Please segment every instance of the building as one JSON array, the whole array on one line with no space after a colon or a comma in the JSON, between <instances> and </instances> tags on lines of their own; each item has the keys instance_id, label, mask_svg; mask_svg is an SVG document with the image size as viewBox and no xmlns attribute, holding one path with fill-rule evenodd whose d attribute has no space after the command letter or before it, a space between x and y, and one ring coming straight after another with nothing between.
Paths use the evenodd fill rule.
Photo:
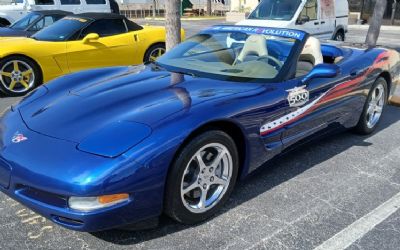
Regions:
<instances>
[{"instance_id":1,"label":"building","mask_svg":"<svg viewBox=\"0 0 400 250\"><path fill-rule=\"evenodd\" d=\"M366 20L368 19L370 15L372 15L376 1L377 0L349 0L349 6L350 12L362 12L362 19ZM383 17L386 19L390 19L392 14L392 8L394 1L395 0L387 0L387 7ZM398 4L397 5L395 18L400 20L400 1L398 0Z\"/></svg>"},{"instance_id":2,"label":"building","mask_svg":"<svg viewBox=\"0 0 400 250\"><path fill-rule=\"evenodd\" d=\"M239 12L250 12L259 4L260 0L231 0L230 3L230 11Z\"/></svg>"}]
</instances>

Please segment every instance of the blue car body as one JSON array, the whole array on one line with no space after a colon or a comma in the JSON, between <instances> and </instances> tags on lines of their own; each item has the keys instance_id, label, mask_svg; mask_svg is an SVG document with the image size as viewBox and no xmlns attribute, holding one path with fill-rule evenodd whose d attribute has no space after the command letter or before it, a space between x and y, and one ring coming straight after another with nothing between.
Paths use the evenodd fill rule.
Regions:
<instances>
[{"instance_id":1,"label":"blue car body","mask_svg":"<svg viewBox=\"0 0 400 250\"><path fill-rule=\"evenodd\" d=\"M323 45L322 52L325 57L343 56L343 60L338 64L340 72L336 77L315 79L307 85L311 107L300 114L295 114L297 109L288 105L288 90L300 85L303 78L281 79L276 82L237 82L185 75L182 82L171 85L171 72L155 66L120 67L99 69L82 72L60 78L39 88L5 113L0 121L0 190L9 196L56 223L70 229L81 231L97 231L122 226L162 215L165 184L170 166L179 151L194 134L209 127L216 127L224 130L234 138L240 151L241 165L239 175L243 178L267 161L298 142L328 127L353 127L358 123L369 89L379 75L388 80L392 94L396 87L400 67L389 63L392 51L381 49L362 50ZM76 211L68 207L68 197L75 196L89 197L116 193L130 193L129 200L114 206L90 212ZM296 61L308 34L297 31L301 36L292 61ZM296 67L291 62L288 67ZM276 33L283 30L273 29Z\"/></svg>"}]
</instances>

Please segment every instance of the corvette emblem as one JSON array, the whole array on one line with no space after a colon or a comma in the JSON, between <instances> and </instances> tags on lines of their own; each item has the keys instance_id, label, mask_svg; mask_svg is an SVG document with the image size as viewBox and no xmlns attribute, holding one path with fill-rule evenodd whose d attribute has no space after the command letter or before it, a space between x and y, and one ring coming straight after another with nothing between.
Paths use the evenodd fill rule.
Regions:
<instances>
[{"instance_id":1,"label":"corvette emblem","mask_svg":"<svg viewBox=\"0 0 400 250\"><path fill-rule=\"evenodd\" d=\"M24 134L16 133L12 138L12 142L15 143L19 143L28 139L28 138L23 135Z\"/></svg>"},{"instance_id":2,"label":"corvette emblem","mask_svg":"<svg viewBox=\"0 0 400 250\"><path fill-rule=\"evenodd\" d=\"M306 90L306 85L299 87L292 88L294 89L287 90L289 93L287 100L288 100L290 108L291 107L297 107L301 106L305 104L309 101L309 91Z\"/></svg>"}]
</instances>

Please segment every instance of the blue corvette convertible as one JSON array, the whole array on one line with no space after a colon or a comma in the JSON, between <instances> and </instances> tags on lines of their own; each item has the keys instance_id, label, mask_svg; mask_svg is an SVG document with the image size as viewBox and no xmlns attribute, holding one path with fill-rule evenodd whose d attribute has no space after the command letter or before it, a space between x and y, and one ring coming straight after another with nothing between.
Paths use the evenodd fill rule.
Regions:
<instances>
[{"instance_id":1,"label":"blue corvette convertible","mask_svg":"<svg viewBox=\"0 0 400 250\"><path fill-rule=\"evenodd\" d=\"M400 73L399 53L384 49L359 49L324 45L304 32L295 30L238 26L214 26L192 37L162 57L154 65L97 69L65 76L39 88L5 113L0 120L0 190L9 196L56 223L70 229L81 231L96 231L125 226L158 217L163 213L182 223L197 223L211 217L227 200L237 181L285 150L326 129L351 128L360 133L372 133L378 124L385 105L399 97Z\"/></svg>"}]
</instances>

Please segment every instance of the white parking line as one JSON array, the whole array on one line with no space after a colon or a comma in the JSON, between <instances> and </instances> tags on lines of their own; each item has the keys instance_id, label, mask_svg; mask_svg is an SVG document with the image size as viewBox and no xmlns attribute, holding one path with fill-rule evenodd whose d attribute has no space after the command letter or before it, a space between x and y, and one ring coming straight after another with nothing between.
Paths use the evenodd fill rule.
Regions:
<instances>
[{"instance_id":1,"label":"white parking line","mask_svg":"<svg viewBox=\"0 0 400 250\"><path fill-rule=\"evenodd\" d=\"M382 204L378 207L356 221L314 249L315 250L334 250L345 249L362 237L370 231L376 226L382 222L395 212L400 208L400 193L398 193L387 201Z\"/></svg>"}]
</instances>

